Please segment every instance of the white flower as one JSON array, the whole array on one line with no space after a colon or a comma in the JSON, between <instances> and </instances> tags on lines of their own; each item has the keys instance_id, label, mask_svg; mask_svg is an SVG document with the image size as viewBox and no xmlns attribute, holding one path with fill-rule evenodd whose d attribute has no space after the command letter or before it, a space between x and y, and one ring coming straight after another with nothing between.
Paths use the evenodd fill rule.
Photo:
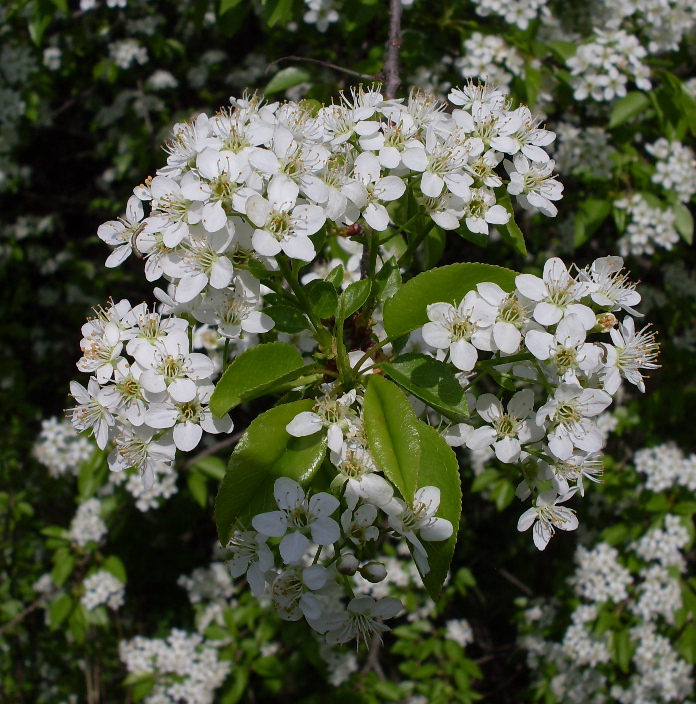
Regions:
<instances>
[{"instance_id":1,"label":"white flower","mask_svg":"<svg viewBox=\"0 0 696 704\"><path fill-rule=\"evenodd\" d=\"M627 316L619 327L610 329L610 334L615 346L604 345L607 354L606 365L603 371L603 387L607 393L614 394L619 388L622 376L644 393L645 386L640 369L656 369L660 366L656 362L659 349L659 345L655 340L655 333L649 331L649 325L636 333L634 319Z\"/></svg>"},{"instance_id":2,"label":"white flower","mask_svg":"<svg viewBox=\"0 0 696 704\"><path fill-rule=\"evenodd\" d=\"M351 600L348 605L347 610L337 615L338 624L334 624L325 637L328 644L346 643L355 638L363 641L367 646L373 633L380 633L391 630L380 621L394 617L402 610L403 606L400 600L392 597L387 597L378 601L369 596L361 596Z\"/></svg>"},{"instance_id":3,"label":"white flower","mask_svg":"<svg viewBox=\"0 0 696 704\"><path fill-rule=\"evenodd\" d=\"M435 348L448 350L453 364L462 371L472 371L478 359L478 349L490 350L490 336L482 331L493 324L495 316L495 310L479 296L476 291L469 291L457 307L447 303L428 304L427 313L430 322L425 324L422 331L424 341Z\"/></svg>"},{"instance_id":4,"label":"white flower","mask_svg":"<svg viewBox=\"0 0 696 704\"><path fill-rule=\"evenodd\" d=\"M114 472L119 472L125 469L132 468L138 469L142 475L143 486L147 492L153 487L155 474L157 467L162 464L171 465L175 458L176 449L171 433L153 441L156 431L146 426L135 428L127 425L123 427L122 433L114 438L115 446L108 457L109 469Z\"/></svg>"},{"instance_id":5,"label":"white flower","mask_svg":"<svg viewBox=\"0 0 696 704\"><path fill-rule=\"evenodd\" d=\"M234 424L227 413L221 418L215 417L209 409L207 404L215 387L211 384L200 383L196 385L194 398L189 401L175 403L171 401L152 404L146 415L146 423L153 428L173 428L173 438L177 448L182 451L190 451L198 445L202 437L203 431L213 434L231 432Z\"/></svg>"},{"instance_id":6,"label":"white flower","mask_svg":"<svg viewBox=\"0 0 696 704\"><path fill-rule=\"evenodd\" d=\"M542 212L545 216L556 217L558 210L551 201L561 200L563 187L561 183L552 178L552 174L555 164L552 159L541 163L531 163L523 154L516 154L513 160L514 170L506 160L505 164L510 176L510 182L507 188L509 193L516 196L519 203L526 209L531 210L535 208Z\"/></svg>"},{"instance_id":7,"label":"white flower","mask_svg":"<svg viewBox=\"0 0 696 704\"><path fill-rule=\"evenodd\" d=\"M328 429L327 438L329 448L334 452L340 452L343 442L343 436L349 427L350 406L356 401L356 391L352 390L335 400L327 393L324 399L317 402L312 412L307 411L299 413L286 427L287 432L294 437L302 437L315 434L324 428Z\"/></svg>"},{"instance_id":8,"label":"white flower","mask_svg":"<svg viewBox=\"0 0 696 704\"><path fill-rule=\"evenodd\" d=\"M507 293L495 283L487 282L477 283L477 290L482 299L497 309L495 321L492 327L488 329L492 337L491 349L497 349L506 354L514 354L519 350L522 340L522 333L530 327L531 315L531 309L527 300L522 298L515 293Z\"/></svg>"},{"instance_id":9,"label":"white flower","mask_svg":"<svg viewBox=\"0 0 696 704\"><path fill-rule=\"evenodd\" d=\"M272 552L266 543L267 537L255 531L242 531L236 530L231 535L227 547L231 554L231 558L228 562L231 575L236 578L246 573L248 582L253 594L258 597L265 592L265 574L273 567L274 563Z\"/></svg>"},{"instance_id":10,"label":"white flower","mask_svg":"<svg viewBox=\"0 0 696 704\"><path fill-rule=\"evenodd\" d=\"M75 380L70 382L70 392L79 405L68 411L74 429L79 433L91 427L98 447L103 450L108 442L109 428L115 423L108 400L94 377L90 377L87 390Z\"/></svg>"},{"instance_id":11,"label":"white flower","mask_svg":"<svg viewBox=\"0 0 696 704\"><path fill-rule=\"evenodd\" d=\"M141 226L144 213L141 200L135 196L131 196L127 202L126 215L118 220L113 220L102 224L97 231L97 236L107 244L116 248L109 256L106 261L105 266L111 268L118 266L133 252L133 240Z\"/></svg>"},{"instance_id":12,"label":"white flower","mask_svg":"<svg viewBox=\"0 0 696 704\"><path fill-rule=\"evenodd\" d=\"M376 467L373 459L368 449L359 443L349 441L341 444L339 452L331 451L331 461L336 467L339 473L332 483L332 489L334 490L345 484L345 497L348 507L353 510L360 499L371 504L382 507L390 503L393 497L393 487L383 477L376 473Z\"/></svg>"},{"instance_id":13,"label":"white flower","mask_svg":"<svg viewBox=\"0 0 696 704\"><path fill-rule=\"evenodd\" d=\"M361 211L367 223L374 229L380 231L386 230L390 221L389 215L384 205L379 201L391 201L396 200L404 194L406 186L402 178L395 176L381 177L381 166L377 157L370 152L362 152L355 161L353 175L355 180L351 183L345 185L342 191Z\"/></svg>"},{"instance_id":14,"label":"white flower","mask_svg":"<svg viewBox=\"0 0 696 704\"><path fill-rule=\"evenodd\" d=\"M504 463L515 463L520 457L522 444L540 440L545 434L545 428L532 421L534 398L534 391L528 388L515 393L508 403L508 410L505 414L501 401L491 394L483 394L478 398L476 406L478 414L489 424L475 430L466 444L470 449L479 450L492 444L497 458Z\"/></svg>"},{"instance_id":15,"label":"white flower","mask_svg":"<svg viewBox=\"0 0 696 704\"><path fill-rule=\"evenodd\" d=\"M567 315L576 314L587 331L591 329L596 325L596 318L592 309L578 302L594 288L589 283L577 281L570 276L564 263L558 258L551 258L545 262L542 279L530 274L522 274L517 276L515 282L518 290L522 295L536 303L533 315L534 319L542 325L547 326L557 323Z\"/></svg>"},{"instance_id":16,"label":"white flower","mask_svg":"<svg viewBox=\"0 0 696 704\"><path fill-rule=\"evenodd\" d=\"M548 435L548 444L553 453L561 460L567 460L573 453L573 446L587 453L599 452L603 444L601 432L590 418L601 414L612 402L611 396L604 391L596 389L584 389L579 386L568 384L561 384L554 392L553 396L538 410L536 420L540 426L547 417L551 422L552 428Z\"/></svg>"},{"instance_id":17,"label":"white flower","mask_svg":"<svg viewBox=\"0 0 696 704\"><path fill-rule=\"evenodd\" d=\"M309 545L306 533L310 533L313 543L324 546L334 544L340 538L340 530L337 522L329 517L339 506L339 500L325 492L316 493L308 501L301 486L295 481L285 477L276 479L274 486L274 497L280 510L259 514L252 519L252 526L262 534L272 537L282 537L279 550L285 563L289 564L299 561ZM288 530L293 531L286 535Z\"/></svg>"},{"instance_id":18,"label":"white flower","mask_svg":"<svg viewBox=\"0 0 696 704\"><path fill-rule=\"evenodd\" d=\"M580 279L594 284L590 296L595 303L611 311L617 311L622 309L634 316L642 317L643 316L632 308L641 301L641 296L635 289L635 284L630 283L627 275L622 273L623 265L623 257L609 256L596 259L591 266L578 272Z\"/></svg>"},{"instance_id":19,"label":"white flower","mask_svg":"<svg viewBox=\"0 0 696 704\"><path fill-rule=\"evenodd\" d=\"M375 505L366 503L359 506L356 510L348 509L341 514L341 525L344 535L357 546L362 547L370 540L376 540L379 536L379 529L373 524L378 515L378 511Z\"/></svg>"},{"instance_id":20,"label":"white flower","mask_svg":"<svg viewBox=\"0 0 696 704\"><path fill-rule=\"evenodd\" d=\"M304 568L291 568L278 575L274 581L271 589L271 593L275 603L277 613L283 620L292 621L300 620L304 616L310 623L320 618L323 611L321 603L312 592L324 587L327 581L328 575L326 570L323 566L317 564Z\"/></svg>"},{"instance_id":21,"label":"white flower","mask_svg":"<svg viewBox=\"0 0 696 704\"><path fill-rule=\"evenodd\" d=\"M471 190L471 197L467 201L464 210L464 216L467 228L473 233L489 234L489 224L505 224L510 220L511 215L502 205L496 204L495 192L487 188L475 188Z\"/></svg>"},{"instance_id":22,"label":"white flower","mask_svg":"<svg viewBox=\"0 0 696 704\"><path fill-rule=\"evenodd\" d=\"M559 379L566 383L579 384L576 371L581 371L588 377L601 366L602 347L585 341L586 330L579 318L575 315L571 314L562 319L558 324L555 336L543 331L531 330L525 334L525 345L537 359L551 363L554 367Z\"/></svg>"},{"instance_id":23,"label":"white flower","mask_svg":"<svg viewBox=\"0 0 696 704\"><path fill-rule=\"evenodd\" d=\"M440 490L433 486L421 487L415 492L413 501L410 505L399 499L395 499L401 507L400 513L389 516L389 524L394 531L407 539L414 547L413 555L422 574L427 574L430 568L428 562L427 554L418 536L427 541L440 541L447 540L453 533L452 523L446 519L434 517L440 505Z\"/></svg>"},{"instance_id":24,"label":"white flower","mask_svg":"<svg viewBox=\"0 0 696 704\"><path fill-rule=\"evenodd\" d=\"M268 187L268 200L258 195L251 196L246 203L246 215L256 227L252 240L253 248L262 256L274 256L283 251L288 257L309 262L317 255L309 236L317 232L324 224L326 217L322 208L314 205L296 205L299 188L295 182L280 174L272 179Z\"/></svg>"},{"instance_id":25,"label":"white flower","mask_svg":"<svg viewBox=\"0 0 696 704\"><path fill-rule=\"evenodd\" d=\"M535 505L523 513L518 522L518 530L522 532L534 525L533 532L534 544L539 550L543 550L555 533L555 527L566 531L575 530L578 526L578 521L574 511L565 507L560 507L556 504L564 502L571 498L576 493L574 489L562 496L558 496L554 488L541 493L537 498Z\"/></svg>"}]
</instances>

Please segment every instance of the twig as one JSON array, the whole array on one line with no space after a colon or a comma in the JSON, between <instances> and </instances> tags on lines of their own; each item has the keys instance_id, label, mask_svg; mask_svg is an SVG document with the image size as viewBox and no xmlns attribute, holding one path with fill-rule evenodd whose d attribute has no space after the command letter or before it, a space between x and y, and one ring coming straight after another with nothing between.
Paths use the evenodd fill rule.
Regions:
<instances>
[{"instance_id":1,"label":"twig","mask_svg":"<svg viewBox=\"0 0 696 704\"><path fill-rule=\"evenodd\" d=\"M370 75L350 70L332 63L321 60L306 57L290 56L286 56L271 62L266 69L267 74L270 68L282 61L290 60L315 64L337 71L342 72L366 80L374 81L380 79L380 75Z\"/></svg>"},{"instance_id":2,"label":"twig","mask_svg":"<svg viewBox=\"0 0 696 704\"><path fill-rule=\"evenodd\" d=\"M389 9L389 38L387 42L387 48L384 66L385 88L384 94L386 99L393 99L401 83L399 75L399 53L402 42L401 37L402 0L390 0Z\"/></svg>"},{"instance_id":3,"label":"twig","mask_svg":"<svg viewBox=\"0 0 696 704\"><path fill-rule=\"evenodd\" d=\"M506 579L521 590L530 597L534 596L534 592L530 588L509 572L503 568L498 568L497 570L502 577Z\"/></svg>"},{"instance_id":4,"label":"twig","mask_svg":"<svg viewBox=\"0 0 696 704\"><path fill-rule=\"evenodd\" d=\"M381 634L375 633L370 644L369 655L361 671L361 675L364 676L373 669L381 680L386 680L385 676L379 661L380 647L381 649L382 643Z\"/></svg>"},{"instance_id":5,"label":"twig","mask_svg":"<svg viewBox=\"0 0 696 704\"><path fill-rule=\"evenodd\" d=\"M184 465L184 469L187 469L197 463L202 459L238 442L246 431L246 428L210 446L194 456Z\"/></svg>"}]
</instances>

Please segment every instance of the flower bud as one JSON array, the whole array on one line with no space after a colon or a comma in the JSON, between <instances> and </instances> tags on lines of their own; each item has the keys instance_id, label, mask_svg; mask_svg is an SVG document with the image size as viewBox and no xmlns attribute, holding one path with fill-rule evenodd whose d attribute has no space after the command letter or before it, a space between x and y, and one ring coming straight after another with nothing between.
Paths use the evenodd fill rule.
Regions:
<instances>
[{"instance_id":1,"label":"flower bud","mask_svg":"<svg viewBox=\"0 0 696 704\"><path fill-rule=\"evenodd\" d=\"M337 568L338 572L344 575L351 576L355 574L359 565L358 559L352 553L346 553L337 561Z\"/></svg>"},{"instance_id":2,"label":"flower bud","mask_svg":"<svg viewBox=\"0 0 696 704\"><path fill-rule=\"evenodd\" d=\"M385 579L387 575L387 570L384 564L380 562L372 561L362 565L359 571L361 575L371 583L378 583Z\"/></svg>"}]
</instances>

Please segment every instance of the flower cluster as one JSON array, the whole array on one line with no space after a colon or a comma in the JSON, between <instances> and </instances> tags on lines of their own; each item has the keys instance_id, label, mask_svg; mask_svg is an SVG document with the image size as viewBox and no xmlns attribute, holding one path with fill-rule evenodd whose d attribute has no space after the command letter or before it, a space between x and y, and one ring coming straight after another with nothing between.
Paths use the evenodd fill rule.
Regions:
<instances>
[{"instance_id":1,"label":"flower cluster","mask_svg":"<svg viewBox=\"0 0 696 704\"><path fill-rule=\"evenodd\" d=\"M592 126L581 128L569 123L561 122L554 126L557 136L554 152L554 156L558 170L562 174L571 174L594 179L610 179L613 169L612 156L616 151L610 143L610 135L604 128Z\"/></svg>"},{"instance_id":2,"label":"flower cluster","mask_svg":"<svg viewBox=\"0 0 696 704\"><path fill-rule=\"evenodd\" d=\"M104 449L110 440L115 445L108 458L110 469L116 472L133 467L140 471L145 489L150 489L161 466L171 466L177 449L185 451L193 449L199 444L204 428L208 433L230 432L233 424L229 417L217 420L209 410L207 404L214 387L210 380L215 368L207 355L190 352L187 320L175 317L163 318L161 314L149 311L145 304L132 307L126 299L101 310L82 327L82 356L77 365L81 371L92 372L87 389L76 382L71 382L71 392L78 404L71 412L72 425L79 431L91 429L99 448ZM122 352L133 357L129 362Z\"/></svg>"},{"instance_id":3,"label":"flower cluster","mask_svg":"<svg viewBox=\"0 0 696 704\"><path fill-rule=\"evenodd\" d=\"M647 151L657 159L656 170L652 177L652 181L668 191L676 193L681 201L687 203L696 193L696 156L691 148L679 142L671 142L662 136L654 143L646 146Z\"/></svg>"},{"instance_id":4,"label":"flower cluster","mask_svg":"<svg viewBox=\"0 0 696 704\"><path fill-rule=\"evenodd\" d=\"M501 16L508 24L514 24L522 30L526 30L528 28L530 21L534 20L539 14L548 13L547 6L548 0L474 0L477 14L484 17L494 14Z\"/></svg>"},{"instance_id":5,"label":"flower cluster","mask_svg":"<svg viewBox=\"0 0 696 704\"><path fill-rule=\"evenodd\" d=\"M496 35L485 35L479 32L475 32L463 42L463 55L455 60L455 67L462 77L467 79L478 78L500 86L502 91L507 94L510 90L509 86L515 76L524 77L525 64L522 55L512 46L508 44L500 37Z\"/></svg>"},{"instance_id":6,"label":"flower cluster","mask_svg":"<svg viewBox=\"0 0 696 704\"><path fill-rule=\"evenodd\" d=\"M232 662L218 659L218 651L201 636L174 629L166 639L149 639L142 637L136 637L129 641L120 641L119 654L129 673L136 675L154 675L155 681L153 689L143 700L146 704L183 702L187 704L213 704L215 690L222 684L232 668Z\"/></svg>"},{"instance_id":7,"label":"flower cluster","mask_svg":"<svg viewBox=\"0 0 696 704\"><path fill-rule=\"evenodd\" d=\"M619 250L623 256L638 256L646 254L653 254L656 246L670 250L680 240L679 235L675 227L675 213L670 209L663 209L656 204L653 208L640 193L635 193L629 197L615 201L614 206L620 210L625 210L628 221L624 235L618 241Z\"/></svg>"},{"instance_id":8,"label":"flower cluster","mask_svg":"<svg viewBox=\"0 0 696 704\"><path fill-rule=\"evenodd\" d=\"M584 494L585 480L598 481L603 469L599 454L604 440L596 419L612 402L624 379L644 392L643 370L656 369L657 342L647 327L636 332L633 316L639 315L633 308L640 300L640 295L624 273L621 257L604 257L573 277L559 258L547 260L542 278L525 273L516 277L516 290L509 294L493 283L481 283L458 304L440 303L428 305L429 322L422 329L423 340L437 350L437 357L450 361L465 378L476 373L480 352L494 352L495 367L512 379L542 387L537 395L529 386L516 391L507 402L488 392L475 398L475 408L481 422L478 427L462 423L448 430L447 441L452 446L465 445L473 451L491 447L498 461L519 465L525 479L517 490L522 500L534 493L534 505L520 517L518 528L523 531L533 526L534 545L543 550L556 529L573 530L579 525L574 512L561 504L578 492ZM621 321L616 316L621 310L630 314Z\"/></svg>"},{"instance_id":9,"label":"flower cluster","mask_svg":"<svg viewBox=\"0 0 696 704\"><path fill-rule=\"evenodd\" d=\"M70 525L68 533L69 539L78 546L84 548L89 542L99 543L108 532L106 524L101 516L102 505L99 499L93 498L87 500L79 506Z\"/></svg>"},{"instance_id":10,"label":"flower cluster","mask_svg":"<svg viewBox=\"0 0 696 704\"><path fill-rule=\"evenodd\" d=\"M40 433L31 454L48 469L50 476L59 477L68 473L77 474L82 463L88 459L94 450L93 444L85 437L76 436L69 420L54 418L42 420Z\"/></svg>"},{"instance_id":11,"label":"flower cluster","mask_svg":"<svg viewBox=\"0 0 696 704\"><path fill-rule=\"evenodd\" d=\"M105 570L99 570L86 578L83 583L85 593L81 598L81 602L88 611L92 611L99 605L104 604L113 610L117 610L123 605L124 601L125 586L123 582L111 573Z\"/></svg>"},{"instance_id":12,"label":"flower cluster","mask_svg":"<svg viewBox=\"0 0 696 704\"><path fill-rule=\"evenodd\" d=\"M692 669L678 654L666 634L675 623L676 615L682 606L682 588L679 576L688 570L683 553L693 541L681 517L667 513L664 519L665 531L659 526L650 529L637 541L627 546L639 559L622 554L614 547L600 541L591 549L580 546L576 554L577 569L569 581L575 600L581 600L570 615L570 621L559 643L545 635L553 624L568 617L550 604L536 604L525 612L520 643L527 652L528 664L533 671L543 671L545 666L552 666L556 673L551 682L551 691L559 700L571 702L604 701L610 688L612 700L623 702L685 702L692 693L694 684ZM612 661L612 644L624 637L633 668L624 668L619 681L610 686L607 676L611 671L608 666ZM609 614L621 613L620 622L611 617L611 627L601 624Z\"/></svg>"},{"instance_id":13,"label":"flower cluster","mask_svg":"<svg viewBox=\"0 0 696 704\"><path fill-rule=\"evenodd\" d=\"M573 77L574 99L581 102L589 97L596 101L610 101L617 97L626 96L629 79L641 90L650 90L651 86L649 67L641 61L647 56L647 52L636 37L623 30L604 30L595 28L593 40L580 46L576 54L566 61Z\"/></svg>"},{"instance_id":14,"label":"flower cluster","mask_svg":"<svg viewBox=\"0 0 696 704\"><path fill-rule=\"evenodd\" d=\"M681 450L672 443L669 443L642 449L635 453L634 458L635 466L638 473L645 475L646 480L645 485L648 490L655 492L659 492L672 487L683 486L692 492L696 492L696 454L685 457Z\"/></svg>"}]
</instances>

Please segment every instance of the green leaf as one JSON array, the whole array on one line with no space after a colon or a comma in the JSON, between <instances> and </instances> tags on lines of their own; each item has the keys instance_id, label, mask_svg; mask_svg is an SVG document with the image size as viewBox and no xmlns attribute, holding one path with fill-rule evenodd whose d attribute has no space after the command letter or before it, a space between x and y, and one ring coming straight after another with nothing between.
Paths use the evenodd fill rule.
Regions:
<instances>
[{"instance_id":1,"label":"green leaf","mask_svg":"<svg viewBox=\"0 0 696 704\"><path fill-rule=\"evenodd\" d=\"M139 702L146 698L152 691L155 685L155 675L148 673L140 677L138 681L133 684L132 692L133 702Z\"/></svg>"},{"instance_id":2,"label":"green leaf","mask_svg":"<svg viewBox=\"0 0 696 704\"><path fill-rule=\"evenodd\" d=\"M636 647L631 641L628 629L624 629L619 631L613 631L611 634L611 645L610 650L612 661L619 665L620 669L625 673L629 672L632 655Z\"/></svg>"},{"instance_id":3,"label":"green leaf","mask_svg":"<svg viewBox=\"0 0 696 704\"><path fill-rule=\"evenodd\" d=\"M418 478L418 469L420 458L417 418L408 400L400 389L383 377L371 375L364 398L364 423L370 450L378 467L398 489L405 500L412 501Z\"/></svg>"},{"instance_id":4,"label":"green leaf","mask_svg":"<svg viewBox=\"0 0 696 704\"><path fill-rule=\"evenodd\" d=\"M279 23L282 24L286 23L292 18L292 10L293 0L264 0L264 13L267 17L267 24L270 28Z\"/></svg>"},{"instance_id":5,"label":"green leaf","mask_svg":"<svg viewBox=\"0 0 696 704\"><path fill-rule=\"evenodd\" d=\"M690 516L696 513L696 501L684 501L678 503L671 509L671 513L674 513L680 515L686 515Z\"/></svg>"},{"instance_id":6,"label":"green leaf","mask_svg":"<svg viewBox=\"0 0 696 704\"><path fill-rule=\"evenodd\" d=\"M304 366L304 362L300 353L294 345L278 342L273 342L259 345L248 350L233 359L215 388L210 400L210 408L214 415L220 417L244 401L252 399L269 392L276 385L283 382L285 377Z\"/></svg>"},{"instance_id":7,"label":"green leaf","mask_svg":"<svg viewBox=\"0 0 696 704\"><path fill-rule=\"evenodd\" d=\"M66 594L60 594L50 603L49 610L50 626L51 630L56 630L68 616L74 607L74 603L71 597Z\"/></svg>"},{"instance_id":8,"label":"green leaf","mask_svg":"<svg viewBox=\"0 0 696 704\"><path fill-rule=\"evenodd\" d=\"M460 302L469 291L475 288L477 284L486 281L496 283L506 292L514 289L517 273L509 269L492 265L476 263L458 263L433 269L418 275L402 286L396 294L387 300L384 306L384 326L388 336L393 337L403 335L428 323L427 308L429 304L440 302Z\"/></svg>"},{"instance_id":9,"label":"green leaf","mask_svg":"<svg viewBox=\"0 0 696 704\"><path fill-rule=\"evenodd\" d=\"M692 665L696 664L696 626L690 624L687 625L677 642L677 650L688 663Z\"/></svg>"},{"instance_id":10,"label":"green leaf","mask_svg":"<svg viewBox=\"0 0 696 704\"><path fill-rule=\"evenodd\" d=\"M54 555L54 566L51 572L51 578L56 586L62 586L72 573L75 566L75 559L68 549L59 549Z\"/></svg>"},{"instance_id":11,"label":"green leaf","mask_svg":"<svg viewBox=\"0 0 696 704\"><path fill-rule=\"evenodd\" d=\"M436 515L451 522L453 527L453 535L446 541L421 541L427 552L430 571L421 577L429 594L434 601L438 600L442 586L448 574L456 544L462 505L462 497L458 462L454 452L434 428L421 421L416 421L420 448L420 465L418 475L418 487L435 486L440 490L441 503Z\"/></svg>"},{"instance_id":12,"label":"green leaf","mask_svg":"<svg viewBox=\"0 0 696 704\"><path fill-rule=\"evenodd\" d=\"M440 226L434 226L428 232L424 241L424 259L423 268L426 270L433 268L440 260L444 252L446 244L446 233Z\"/></svg>"},{"instance_id":13,"label":"green leaf","mask_svg":"<svg viewBox=\"0 0 696 704\"><path fill-rule=\"evenodd\" d=\"M243 2L243 0L220 0L219 8L218 13L218 17L220 17L235 7Z\"/></svg>"},{"instance_id":14,"label":"green leaf","mask_svg":"<svg viewBox=\"0 0 696 704\"><path fill-rule=\"evenodd\" d=\"M474 493L482 491L498 480L500 475L497 469L487 469L475 477L470 490Z\"/></svg>"},{"instance_id":15,"label":"green leaf","mask_svg":"<svg viewBox=\"0 0 696 704\"><path fill-rule=\"evenodd\" d=\"M375 288L375 296L378 301L382 302L396 294L402 285L401 275L396 257L394 256L387 260L376 275L374 284Z\"/></svg>"},{"instance_id":16,"label":"green leaf","mask_svg":"<svg viewBox=\"0 0 696 704\"><path fill-rule=\"evenodd\" d=\"M534 111L541 84L542 75L540 70L532 66L530 61L525 64L524 78L524 82L527 101L530 110Z\"/></svg>"},{"instance_id":17,"label":"green leaf","mask_svg":"<svg viewBox=\"0 0 696 704\"><path fill-rule=\"evenodd\" d=\"M219 538L222 545L226 545L236 520L247 523L256 514L276 509L273 491L274 481L280 477L288 477L304 485L310 480L322 462L326 448L326 435L323 431L307 437L293 437L287 433L286 427L300 412L311 411L316 403L312 400L301 400L272 408L254 420L238 443L230 458L228 468L217 495L215 506L215 519Z\"/></svg>"},{"instance_id":18,"label":"green leaf","mask_svg":"<svg viewBox=\"0 0 696 704\"><path fill-rule=\"evenodd\" d=\"M339 288L343 281L344 277L344 269L343 265L339 264L326 275L325 280L335 286L333 287Z\"/></svg>"},{"instance_id":19,"label":"green leaf","mask_svg":"<svg viewBox=\"0 0 696 704\"><path fill-rule=\"evenodd\" d=\"M687 244L691 245L693 241L694 227L694 219L688 207L682 203L677 202L671 205L671 208L675 216L675 228L682 238Z\"/></svg>"},{"instance_id":20,"label":"green leaf","mask_svg":"<svg viewBox=\"0 0 696 704\"><path fill-rule=\"evenodd\" d=\"M78 477L78 488L80 500L84 501L92 497L102 483L107 470L106 457L107 452L97 449L95 449L90 458L81 465Z\"/></svg>"},{"instance_id":21,"label":"green leaf","mask_svg":"<svg viewBox=\"0 0 696 704\"><path fill-rule=\"evenodd\" d=\"M509 197L501 199L500 204L504 206L511 216L509 220L506 224L496 225L496 227L500 233L504 241L515 251L524 256L528 255L523 233L515 221L513 207Z\"/></svg>"},{"instance_id":22,"label":"green leaf","mask_svg":"<svg viewBox=\"0 0 696 704\"><path fill-rule=\"evenodd\" d=\"M187 474L187 486L193 498L201 508L205 508L208 499L207 480L203 474L193 468L191 468Z\"/></svg>"},{"instance_id":23,"label":"green leaf","mask_svg":"<svg viewBox=\"0 0 696 704\"><path fill-rule=\"evenodd\" d=\"M502 479L495 485L491 491L491 497L494 501L498 511L502 511L510 505L515 496L515 487L508 479Z\"/></svg>"},{"instance_id":24,"label":"green leaf","mask_svg":"<svg viewBox=\"0 0 696 704\"><path fill-rule=\"evenodd\" d=\"M292 66L283 69L274 75L267 85L263 92L267 95L286 90L311 79L311 75L307 70Z\"/></svg>"},{"instance_id":25,"label":"green leaf","mask_svg":"<svg viewBox=\"0 0 696 704\"><path fill-rule=\"evenodd\" d=\"M321 320L335 317L338 304L338 295L335 287L332 283L322 280L317 280L309 283L306 287L306 293L315 314Z\"/></svg>"},{"instance_id":26,"label":"green leaf","mask_svg":"<svg viewBox=\"0 0 696 704\"><path fill-rule=\"evenodd\" d=\"M345 320L354 313L358 311L367 300L371 290L371 281L367 278L351 283L342 293L340 297L339 316Z\"/></svg>"},{"instance_id":27,"label":"green leaf","mask_svg":"<svg viewBox=\"0 0 696 704\"><path fill-rule=\"evenodd\" d=\"M554 56L564 62L569 58L575 55L578 46L574 43L562 41L552 41L547 43L548 48Z\"/></svg>"},{"instance_id":28,"label":"green leaf","mask_svg":"<svg viewBox=\"0 0 696 704\"><path fill-rule=\"evenodd\" d=\"M226 469L226 464L221 458L214 456L207 456L198 460L194 466L197 470L210 477L219 481L221 481L224 477Z\"/></svg>"},{"instance_id":29,"label":"green leaf","mask_svg":"<svg viewBox=\"0 0 696 704\"><path fill-rule=\"evenodd\" d=\"M617 101L611 113L609 124L609 129L622 125L632 118L645 111L650 105L650 99L645 93L638 91L633 91Z\"/></svg>"},{"instance_id":30,"label":"green leaf","mask_svg":"<svg viewBox=\"0 0 696 704\"><path fill-rule=\"evenodd\" d=\"M119 557L112 555L105 559L102 565L103 569L109 572L122 582L127 584L127 575L125 567L123 563Z\"/></svg>"},{"instance_id":31,"label":"green leaf","mask_svg":"<svg viewBox=\"0 0 696 704\"><path fill-rule=\"evenodd\" d=\"M263 312L273 319L274 323L274 330L281 332L292 334L305 330L309 328L309 323L304 313L299 309L289 305L279 304L264 308Z\"/></svg>"},{"instance_id":32,"label":"green leaf","mask_svg":"<svg viewBox=\"0 0 696 704\"><path fill-rule=\"evenodd\" d=\"M605 200L594 198L588 198L580 204L574 225L574 247L577 248L586 243L599 228L612 210L612 202Z\"/></svg>"},{"instance_id":33,"label":"green leaf","mask_svg":"<svg viewBox=\"0 0 696 704\"><path fill-rule=\"evenodd\" d=\"M449 366L425 354L411 353L399 357L388 363L384 363L380 366L388 376L443 415L457 422L466 419L469 414L465 394L453 372Z\"/></svg>"}]
</instances>

